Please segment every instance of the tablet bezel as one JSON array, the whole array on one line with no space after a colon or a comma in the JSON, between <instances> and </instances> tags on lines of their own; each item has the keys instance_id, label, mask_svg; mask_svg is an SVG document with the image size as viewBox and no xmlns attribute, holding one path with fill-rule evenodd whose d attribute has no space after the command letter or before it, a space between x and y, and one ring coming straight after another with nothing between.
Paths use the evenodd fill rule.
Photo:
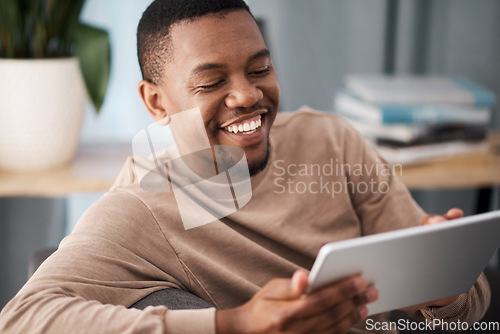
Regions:
<instances>
[{"instance_id":1,"label":"tablet bezel","mask_svg":"<svg viewBox=\"0 0 500 334\"><path fill-rule=\"evenodd\" d=\"M433 225L420 226L330 243L322 247L310 272L307 293L313 292L329 284L351 275L358 273L362 275L379 290L379 299L374 303L368 305L369 315L418 304L466 292L470 289L497 249L500 244L500 210L462 218ZM375 259L376 263L370 263L368 255Z\"/></svg>"}]
</instances>

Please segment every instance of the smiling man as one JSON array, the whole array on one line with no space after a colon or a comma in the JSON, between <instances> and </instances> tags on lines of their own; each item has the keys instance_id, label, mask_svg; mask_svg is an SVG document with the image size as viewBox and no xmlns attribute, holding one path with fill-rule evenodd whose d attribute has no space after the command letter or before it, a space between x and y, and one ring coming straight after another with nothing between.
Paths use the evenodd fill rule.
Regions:
<instances>
[{"instance_id":1,"label":"smiling man","mask_svg":"<svg viewBox=\"0 0 500 334\"><path fill-rule=\"evenodd\" d=\"M0 314L0 332L7 333L205 333L366 333L367 304L376 300L379 292L361 276L349 277L305 297L308 273L321 246L329 242L398 229L460 217L463 213L455 208L442 217L427 217L414 202L406 189L359 134L338 118L309 110L277 115L280 90L269 51L247 6L242 0L156 0L144 13L138 28L138 54L144 80L139 83L139 92L150 114L162 125L187 110L198 109L211 146L228 145L239 147L244 151L251 174L252 198L243 208L214 222L188 230L184 230L176 199L171 192L153 192L142 189L130 158L112 189L87 211L74 230ZM473 322L480 319L488 306L490 291L482 274L472 289L465 294L406 308L410 314L418 319ZM194 294L213 307L199 310L175 310L167 307L181 290ZM388 321L388 313L370 317L370 323ZM186 123L180 134L191 139L193 128ZM291 171L287 166L307 166L300 172ZM356 174L348 166L367 166ZM367 184L384 185L367 191ZM338 186L334 188L317 187L321 183ZM321 166L330 166L332 171L327 173Z\"/></svg>"},{"instance_id":2,"label":"smiling man","mask_svg":"<svg viewBox=\"0 0 500 334\"><path fill-rule=\"evenodd\" d=\"M280 97L280 89L270 55L255 21L247 10L215 14L205 18L189 18L172 25L165 24L158 33L158 22L159 8L145 13L138 32L139 57L144 79L139 85L139 91L146 106L154 118L159 121L167 116L194 108L200 108L211 145L235 145L244 149L252 175L265 168L269 155L269 134L277 113ZM153 41L168 33L168 46L162 50L156 49L164 46ZM159 61L163 64L161 71L153 68ZM193 2L194 6L204 6ZM168 20L172 18L163 18L159 20Z\"/></svg>"}]
</instances>

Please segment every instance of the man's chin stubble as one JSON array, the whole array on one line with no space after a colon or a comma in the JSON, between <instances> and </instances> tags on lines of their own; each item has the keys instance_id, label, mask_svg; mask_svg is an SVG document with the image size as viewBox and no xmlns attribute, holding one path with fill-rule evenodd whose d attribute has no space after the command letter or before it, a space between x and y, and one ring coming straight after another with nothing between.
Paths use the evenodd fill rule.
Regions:
<instances>
[{"instance_id":1,"label":"man's chin stubble","mask_svg":"<svg viewBox=\"0 0 500 334\"><path fill-rule=\"evenodd\" d=\"M264 158L257 166L249 166L249 172L250 176L254 176L258 174L263 171L266 167L269 161L270 157L270 143L269 138L267 141L265 157Z\"/></svg>"}]
</instances>

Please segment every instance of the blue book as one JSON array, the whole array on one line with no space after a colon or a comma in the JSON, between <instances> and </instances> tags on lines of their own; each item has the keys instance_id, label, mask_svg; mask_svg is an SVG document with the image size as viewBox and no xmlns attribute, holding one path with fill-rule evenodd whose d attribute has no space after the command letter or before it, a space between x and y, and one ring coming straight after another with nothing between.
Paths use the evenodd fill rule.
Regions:
<instances>
[{"instance_id":1,"label":"blue book","mask_svg":"<svg viewBox=\"0 0 500 334\"><path fill-rule=\"evenodd\" d=\"M474 125L487 125L491 117L491 109L488 107L477 107L465 105L451 104L419 104L415 103L397 104L377 104L368 102L348 90L344 90L337 93L335 97L334 110L338 113L352 119L367 123L383 125L397 124L416 125L420 124L433 125L453 124Z\"/></svg>"},{"instance_id":2,"label":"blue book","mask_svg":"<svg viewBox=\"0 0 500 334\"><path fill-rule=\"evenodd\" d=\"M487 108L492 107L495 103L495 94L470 78L457 76L453 77L446 76L418 75L348 75L345 79L346 87L352 92L367 102L375 104L452 104L474 106L480 108Z\"/></svg>"}]
</instances>

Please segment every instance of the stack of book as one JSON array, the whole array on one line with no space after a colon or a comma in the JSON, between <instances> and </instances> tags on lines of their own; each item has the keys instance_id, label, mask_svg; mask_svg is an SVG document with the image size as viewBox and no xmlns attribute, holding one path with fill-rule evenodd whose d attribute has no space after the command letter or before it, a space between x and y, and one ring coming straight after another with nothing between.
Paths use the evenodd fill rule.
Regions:
<instances>
[{"instance_id":1,"label":"stack of book","mask_svg":"<svg viewBox=\"0 0 500 334\"><path fill-rule=\"evenodd\" d=\"M487 150L486 135L495 101L495 97L493 93L472 80L464 77L421 76L351 75L346 77L346 89L337 92L334 102L334 111L348 119L354 127L375 143L380 153L388 162L404 164L423 162L456 154Z\"/></svg>"}]
</instances>

